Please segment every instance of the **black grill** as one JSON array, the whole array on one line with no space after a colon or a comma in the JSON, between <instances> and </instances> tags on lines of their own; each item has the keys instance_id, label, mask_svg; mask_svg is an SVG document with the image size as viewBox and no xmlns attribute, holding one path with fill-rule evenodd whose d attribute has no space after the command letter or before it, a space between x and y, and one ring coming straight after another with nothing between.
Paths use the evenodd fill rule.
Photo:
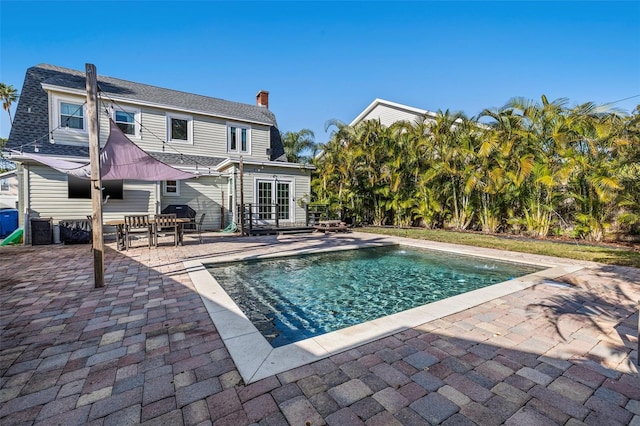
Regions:
<instances>
[{"instance_id":1,"label":"black grill","mask_svg":"<svg viewBox=\"0 0 640 426\"><path fill-rule=\"evenodd\" d=\"M186 218L195 219L196 215L196 211L187 205L169 205L162 210L162 214L170 214L175 213L177 218ZM192 229L196 226L193 224L185 224L184 227L186 229Z\"/></svg>"}]
</instances>

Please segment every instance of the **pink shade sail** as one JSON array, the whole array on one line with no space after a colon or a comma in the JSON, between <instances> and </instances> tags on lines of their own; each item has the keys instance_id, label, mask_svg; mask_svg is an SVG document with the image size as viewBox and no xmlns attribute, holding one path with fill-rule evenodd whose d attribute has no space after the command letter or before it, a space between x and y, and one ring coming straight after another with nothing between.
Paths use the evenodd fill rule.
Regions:
<instances>
[{"instance_id":1,"label":"pink shade sail","mask_svg":"<svg viewBox=\"0 0 640 426\"><path fill-rule=\"evenodd\" d=\"M132 142L128 138L114 122L110 119L110 133L106 143L100 154L101 180L135 180L150 181L183 180L198 177L198 175L177 169L154 158ZM91 175L90 163L80 164L64 160L56 159L40 155L23 153L23 155L48 166L63 173L85 179L89 179Z\"/></svg>"}]
</instances>

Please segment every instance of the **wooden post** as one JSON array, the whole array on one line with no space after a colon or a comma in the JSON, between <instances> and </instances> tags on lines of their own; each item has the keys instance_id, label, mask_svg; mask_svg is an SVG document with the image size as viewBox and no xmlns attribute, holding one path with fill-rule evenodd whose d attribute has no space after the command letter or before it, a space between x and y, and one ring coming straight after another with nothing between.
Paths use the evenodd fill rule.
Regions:
<instances>
[{"instance_id":1,"label":"wooden post","mask_svg":"<svg viewBox=\"0 0 640 426\"><path fill-rule=\"evenodd\" d=\"M245 223L244 200L243 177L243 156L240 156L239 168L240 178L240 227L241 235L244 236L245 234Z\"/></svg>"},{"instance_id":2,"label":"wooden post","mask_svg":"<svg viewBox=\"0 0 640 426\"><path fill-rule=\"evenodd\" d=\"M104 253L103 238L102 195L102 185L100 165L99 128L98 114L97 83L97 73L95 65L86 63L87 116L89 139L89 153L91 173L92 224L93 241L93 245L92 249L94 261L94 284L95 288L99 288L104 287Z\"/></svg>"}]
</instances>

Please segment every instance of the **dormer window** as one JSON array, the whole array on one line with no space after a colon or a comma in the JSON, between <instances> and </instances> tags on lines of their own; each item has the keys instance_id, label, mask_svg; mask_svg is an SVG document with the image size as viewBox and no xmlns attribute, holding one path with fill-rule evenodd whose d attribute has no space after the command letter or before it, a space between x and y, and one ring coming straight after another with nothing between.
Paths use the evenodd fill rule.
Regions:
<instances>
[{"instance_id":1,"label":"dormer window","mask_svg":"<svg viewBox=\"0 0 640 426\"><path fill-rule=\"evenodd\" d=\"M139 124L138 126L139 119L137 119L140 113L139 110L115 110L113 118L117 126L127 135L138 137L139 135Z\"/></svg>"},{"instance_id":2,"label":"dormer window","mask_svg":"<svg viewBox=\"0 0 640 426\"><path fill-rule=\"evenodd\" d=\"M245 126L232 123L228 123L228 146L227 151L231 153L250 153L250 132L251 128L249 126Z\"/></svg>"},{"instance_id":3,"label":"dormer window","mask_svg":"<svg viewBox=\"0 0 640 426\"><path fill-rule=\"evenodd\" d=\"M83 105L67 102L60 102L60 127L65 128L81 130L84 130L84 126Z\"/></svg>"},{"instance_id":4,"label":"dormer window","mask_svg":"<svg viewBox=\"0 0 640 426\"><path fill-rule=\"evenodd\" d=\"M170 142L193 143L192 137L193 131L193 120L191 116L172 114L167 114L167 140Z\"/></svg>"}]
</instances>

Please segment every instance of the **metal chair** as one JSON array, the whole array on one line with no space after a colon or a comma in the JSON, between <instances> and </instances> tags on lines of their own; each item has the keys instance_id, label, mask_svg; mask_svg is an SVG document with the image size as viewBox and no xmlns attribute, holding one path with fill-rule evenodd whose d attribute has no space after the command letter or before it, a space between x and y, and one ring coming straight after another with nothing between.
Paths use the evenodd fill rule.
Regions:
<instances>
[{"instance_id":1,"label":"metal chair","mask_svg":"<svg viewBox=\"0 0 640 426\"><path fill-rule=\"evenodd\" d=\"M198 234L199 242L202 243L202 236L203 224L206 213L202 213L198 222L196 225L196 230Z\"/></svg>"},{"instance_id":2,"label":"metal chair","mask_svg":"<svg viewBox=\"0 0 640 426\"><path fill-rule=\"evenodd\" d=\"M124 218L125 223L124 227L125 247L126 250L131 247L131 239L136 237L136 235L147 234L149 248L151 248L153 237L153 226L149 219L149 215L125 215Z\"/></svg>"},{"instance_id":3,"label":"metal chair","mask_svg":"<svg viewBox=\"0 0 640 426\"><path fill-rule=\"evenodd\" d=\"M177 222L177 217L175 213L171 214L156 214L154 217L154 242L156 249L158 245L158 240L159 236L163 236L172 235L174 239L174 246L178 246L179 236L179 226Z\"/></svg>"},{"instance_id":4,"label":"metal chair","mask_svg":"<svg viewBox=\"0 0 640 426\"><path fill-rule=\"evenodd\" d=\"M202 243L202 233L204 220L206 213L202 213L199 219L196 222L195 218L187 225L189 225L188 232L197 232L198 236L199 242Z\"/></svg>"}]
</instances>

